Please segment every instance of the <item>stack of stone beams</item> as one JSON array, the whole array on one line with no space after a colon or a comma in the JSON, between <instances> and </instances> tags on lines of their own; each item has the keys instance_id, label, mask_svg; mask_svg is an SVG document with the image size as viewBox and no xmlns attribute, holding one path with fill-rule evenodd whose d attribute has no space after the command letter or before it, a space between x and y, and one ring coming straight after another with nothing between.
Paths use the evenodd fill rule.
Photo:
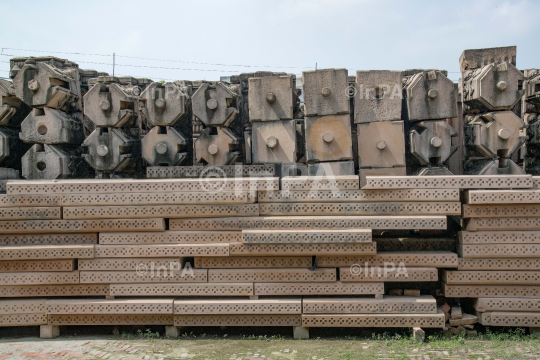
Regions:
<instances>
[{"instance_id":1,"label":"stack of stone beams","mask_svg":"<svg viewBox=\"0 0 540 360\"><path fill-rule=\"evenodd\" d=\"M464 231L459 232L459 262L458 271L448 271L443 276L445 296L457 298L469 298L481 324L488 326L504 326L539 327L540 321L540 177L533 177L534 188L507 190L471 190L464 193L463 217L465 224Z\"/></svg>"},{"instance_id":2,"label":"stack of stone beams","mask_svg":"<svg viewBox=\"0 0 540 360\"><path fill-rule=\"evenodd\" d=\"M396 238L384 238L384 233L416 231L438 233L447 229L447 216L459 216L461 209L458 187L417 185L403 189L360 190L358 175L333 178L320 177L256 178L203 179L9 181L6 195L0 195L0 278L0 322L1 326L42 325L42 337L56 337L60 325L166 325L170 335L183 326L293 326L297 337L306 337L310 327L444 327L444 314L437 310L435 299L423 290L423 297L390 297L385 285L407 282L437 285L439 268L457 268L457 253L451 252L395 251ZM376 238L381 238L385 252L377 252ZM407 266L406 275L398 270L401 263ZM385 272L385 263L395 263Z\"/></svg>"}]
</instances>

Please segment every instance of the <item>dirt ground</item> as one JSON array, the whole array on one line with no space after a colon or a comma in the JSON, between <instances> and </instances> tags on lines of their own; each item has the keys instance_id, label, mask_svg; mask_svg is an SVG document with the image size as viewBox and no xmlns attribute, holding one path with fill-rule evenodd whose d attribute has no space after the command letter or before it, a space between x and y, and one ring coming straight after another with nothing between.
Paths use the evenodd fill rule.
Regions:
<instances>
[{"instance_id":1,"label":"dirt ground","mask_svg":"<svg viewBox=\"0 0 540 360\"><path fill-rule=\"evenodd\" d=\"M163 328L103 327L66 327L61 329L63 336L52 340L40 340L38 328L0 328L0 359L146 359L197 359L254 360L297 359L301 360L336 359L408 359L423 360L446 359L540 359L540 341L537 337L528 335L526 330L504 329L483 329L477 337L454 336L448 337L436 332L428 332L426 342L421 343L412 339L408 330L356 329L311 329L309 340L293 340L291 328L198 328L194 329L186 328L184 333L176 340L163 338Z\"/></svg>"}]
</instances>

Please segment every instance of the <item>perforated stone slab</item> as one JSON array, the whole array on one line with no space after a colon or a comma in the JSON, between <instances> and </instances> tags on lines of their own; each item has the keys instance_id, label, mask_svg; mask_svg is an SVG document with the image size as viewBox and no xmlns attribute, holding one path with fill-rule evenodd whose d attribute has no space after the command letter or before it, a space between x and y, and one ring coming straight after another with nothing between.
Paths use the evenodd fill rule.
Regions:
<instances>
[{"instance_id":1,"label":"perforated stone slab","mask_svg":"<svg viewBox=\"0 0 540 360\"><path fill-rule=\"evenodd\" d=\"M0 209L0 220L14 220L37 219L62 219L61 207L5 207Z\"/></svg>"},{"instance_id":2,"label":"perforated stone slab","mask_svg":"<svg viewBox=\"0 0 540 360\"><path fill-rule=\"evenodd\" d=\"M471 218L466 221L465 229L469 231L494 230L540 230L540 218Z\"/></svg>"},{"instance_id":3,"label":"perforated stone slab","mask_svg":"<svg viewBox=\"0 0 540 360\"><path fill-rule=\"evenodd\" d=\"M523 286L501 285L451 285L443 283L443 290L446 297L457 298L468 298L491 297L520 297L533 298L540 297L540 286Z\"/></svg>"},{"instance_id":4,"label":"perforated stone slab","mask_svg":"<svg viewBox=\"0 0 540 360\"><path fill-rule=\"evenodd\" d=\"M95 245L95 258L110 258L133 257L173 257L196 256L229 256L229 244L223 243L218 244L189 244L167 245Z\"/></svg>"},{"instance_id":5,"label":"perforated stone slab","mask_svg":"<svg viewBox=\"0 0 540 360\"><path fill-rule=\"evenodd\" d=\"M206 191L210 192L229 191L264 191L279 190L279 178L275 177L253 177L249 178L229 178L181 179L138 180L136 179L115 179L113 182L107 179L99 180L81 180L27 181L10 181L7 185L7 194L11 195L24 194L73 194L134 193L155 192L159 193L184 191L191 192L197 192Z\"/></svg>"},{"instance_id":6,"label":"perforated stone slab","mask_svg":"<svg viewBox=\"0 0 540 360\"><path fill-rule=\"evenodd\" d=\"M89 244L96 244L98 241L98 233L62 234L41 234L24 234L0 235L0 246L11 246L15 245L19 246L24 245L66 245Z\"/></svg>"},{"instance_id":7,"label":"perforated stone slab","mask_svg":"<svg viewBox=\"0 0 540 360\"><path fill-rule=\"evenodd\" d=\"M30 195L26 194L16 195L12 195L0 194L0 207L23 207L27 206L40 207L46 206L47 207L62 206L62 197L59 195Z\"/></svg>"},{"instance_id":8,"label":"perforated stone slab","mask_svg":"<svg viewBox=\"0 0 540 360\"><path fill-rule=\"evenodd\" d=\"M145 271L139 269L136 271L80 271L80 283L95 284L130 283L142 283L161 282L165 283L170 282L174 283L189 282L196 283L207 282L208 277L207 274L208 270L204 269L193 269L190 271L169 271L169 269L166 271L154 271L144 269Z\"/></svg>"},{"instance_id":9,"label":"perforated stone slab","mask_svg":"<svg viewBox=\"0 0 540 360\"><path fill-rule=\"evenodd\" d=\"M533 203L537 204L540 203L540 190L531 190L523 189L521 190L469 190L464 193L464 202L468 204L480 205L495 204L516 204Z\"/></svg>"},{"instance_id":10,"label":"perforated stone slab","mask_svg":"<svg viewBox=\"0 0 540 360\"><path fill-rule=\"evenodd\" d=\"M39 234L46 233L56 233L60 232L87 233L93 231L117 232L138 230L147 231L165 231L165 225L164 219L103 219L99 220L38 220L16 221L0 221L0 233L8 234L25 233L35 233Z\"/></svg>"},{"instance_id":11,"label":"perforated stone slab","mask_svg":"<svg viewBox=\"0 0 540 360\"><path fill-rule=\"evenodd\" d=\"M142 258L111 258L81 259L78 260L78 269L83 270L106 271L111 270L138 271L164 271L164 269L173 270L181 268L185 262L183 258L153 258L146 257Z\"/></svg>"},{"instance_id":12,"label":"perforated stone slab","mask_svg":"<svg viewBox=\"0 0 540 360\"><path fill-rule=\"evenodd\" d=\"M447 284L463 284L496 285L500 284L517 285L540 285L540 271L514 271L501 270L497 271L443 271L443 281Z\"/></svg>"},{"instance_id":13,"label":"perforated stone slab","mask_svg":"<svg viewBox=\"0 0 540 360\"><path fill-rule=\"evenodd\" d=\"M288 269L208 269L208 282L217 283L224 282L228 283L257 282L261 283L266 282L327 282L335 282L337 279L336 269L317 269L313 270L305 269L295 269L292 268Z\"/></svg>"},{"instance_id":14,"label":"perforated stone slab","mask_svg":"<svg viewBox=\"0 0 540 360\"><path fill-rule=\"evenodd\" d=\"M246 216L259 216L259 204L244 204L236 205L232 205L160 205L152 206L148 205L134 206L97 206L75 207L63 207L63 219L106 219L117 218L121 219L126 218L140 219L157 218L170 218L213 217Z\"/></svg>"},{"instance_id":15,"label":"perforated stone slab","mask_svg":"<svg viewBox=\"0 0 540 360\"><path fill-rule=\"evenodd\" d=\"M256 256L265 254L273 256L304 255L334 254L338 255L353 254L376 254L376 243L345 243L323 244L308 244L304 243L298 244L257 244L229 243L229 254L235 256Z\"/></svg>"},{"instance_id":16,"label":"perforated stone slab","mask_svg":"<svg viewBox=\"0 0 540 360\"><path fill-rule=\"evenodd\" d=\"M438 281L438 272L436 268L406 267L405 266L401 267L394 265L393 267L388 265L386 268L377 266L357 267L347 267L339 268L340 277L340 281L345 282L415 282Z\"/></svg>"},{"instance_id":17,"label":"perforated stone slab","mask_svg":"<svg viewBox=\"0 0 540 360\"><path fill-rule=\"evenodd\" d=\"M459 256L465 259L476 258L531 258L540 257L540 246L536 244L488 244L484 245L459 245L458 250Z\"/></svg>"},{"instance_id":18,"label":"perforated stone slab","mask_svg":"<svg viewBox=\"0 0 540 360\"><path fill-rule=\"evenodd\" d=\"M536 327L540 326L540 313L536 312L490 312L482 314L480 318L480 323L485 326L508 326L515 327L519 326L524 327Z\"/></svg>"},{"instance_id":19,"label":"perforated stone slab","mask_svg":"<svg viewBox=\"0 0 540 360\"><path fill-rule=\"evenodd\" d=\"M146 326L153 325L165 325L172 326L174 323L173 315L155 314L139 314L131 315L123 314L119 315L105 314L101 314L93 315L89 314L79 315L81 314L73 315L50 314L48 317L48 324L51 325L114 325L142 325Z\"/></svg>"},{"instance_id":20,"label":"perforated stone slab","mask_svg":"<svg viewBox=\"0 0 540 360\"><path fill-rule=\"evenodd\" d=\"M446 216L285 216L280 217L243 217L220 218L208 219L204 218L192 219L170 219L169 226L169 230L232 230L255 229L332 229L355 228L382 229L446 229L447 224L447 220Z\"/></svg>"},{"instance_id":21,"label":"perforated stone slab","mask_svg":"<svg viewBox=\"0 0 540 360\"><path fill-rule=\"evenodd\" d=\"M462 218L512 218L517 217L521 218L534 217L540 217L540 207L535 204L518 204L496 205L470 205L464 204L463 207Z\"/></svg>"},{"instance_id":22,"label":"perforated stone slab","mask_svg":"<svg viewBox=\"0 0 540 360\"><path fill-rule=\"evenodd\" d=\"M71 272L32 272L10 273L0 273L0 283L3 285L38 285L61 284L61 285L68 284L79 284L79 271L73 271Z\"/></svg>"},{"instance_id":23,"label":"perforated stone slab","mask_svg":"<svg viewBox=\"0 0 540 360\"><path fill-rule=\"evenodd\" d=\"M200 230L198 231L167 231L158 233L154 232L136 232L114 233L107 233L101 232L99 235L99 243L102 245L140 245L144 244L148 245L155 244L192 244L219 243L240 242L242 237L241 231L208 231Z\"/></svg>"},{"instance_id":24,"label":"perforated stone slab","mask_svg":"<svg viewBox=\"0 0 540 360\"><path fill-rule=\"evenodd\" d=\"M213 168L209 170L209 167L197 166L151 166L147 167L146 176L148 179L163 178L198 178L210 175L219 175L219 177L233 177L237 176L244 177L250 176L253 177L275 177L275 164L251 164L249 165L226 165Z\"/></svg>"},{"instance_id":25,"label":"perforated stone slab","mask_svg":"<svg viewBox=\"0 0 540 360\"><path fill-rule=\"evenodd\" d=\"M205 191L195 191L193 192L159 192L137 193L101 194L62 194L62 206L69 206L113 205L179 205L183 204L187 205L192 204L241 204L254 203L256 199L256 191L221 191L217 192Z\"/></svg>"},{"instance_id":26,"label":"perforated stone slab","mask_svg":"<svg viewBox=\"0 0 540 360\"><path fill-rule=\"evenodd\" d=\"M0 246L0 260L28 260L33 259L37 260L46 259L56 259L61 258L65 259L88 258L94 258L94 245L26 245L24 246Z\"/></svg>"},{"instance_id":27,"label":"perforated stone slab","mask_svg":"<svg viewBox=\"0 0 540 360\"><path fill-rule=\"evenodd\" d=\"M15 326L31 326L44 325L48 323L47 315L44 313L37 314L12 314L0 315L0 326L6 326L4 327Z\"/></svg>"},{"instance_id":28,"label":"perforated stone slab","mask_svg":"<svg viewBox=\"0 0 540 360\"><path fill-rule=\"evenodd\" d=\"M264 314L255 315L251 314L223 315L174 315L174 325L177 326L302 326L301 315L286 315Z\"/></svg>"},{"instance_id":29,"label":"perforated stone slab","mask_svg":"<svg viewBox=\"0 0 540 360\"><path fill-rule=\"evenodd\" d=\"M197 297L204 296L250 296L254 294L253 283L171 283L167 284L163 283L143 284L138 283L136 284L110 284L110 296L193 296Z\"/></svg>"},{"instance_id":30,"label":"perforated stone slab","mask_svg":"<svg viewBox=\"0 0 540 360\"><path fill-rule=\"evenodd\" d=\"M460 258L458 265L458 270L540 270L540 258L536 258L532 259L528 258L518 259L464 259Z\"/></svg>"},{"instance_id":31,"label":"perforated stone slab","mask_svg":"<svg viewBox=\"0 0 540 360\"><path fill-rule=\"evenodd\" d=\"M485 175L473 175L471 176L379 176L367 176L367 184L362 189L413 189L417 188L456 189L473 189L492 188L496 189L519 188L533 188L532 176L528 175L503 175L499 176Z\"/></svg>"},{"instance_id":32,"label":"perforated stone slab","mask_svg":"<svg viewBox=\"0 0 540 360\"><path fill-rule=\"evenodd\" d=\"M497 244L540 244L540 231L480 231L476 232L460 231L458 234L460 243L464 245L474 245Z\"/></svg>"},{"instance_id":33,"label":"perforated stone slab","mask_svg":"<svg viewBox=\"0 0 540 360\"><path fill-rule=\"evenodd\" d=\"M207 300L174 300L174 314L197 315L220 314L234 315L239 314L280 314L285 315L298 314L302 314L302 298L294 299L281 299L247 300L236 299L232 300L225 299Z\"/></svg>"},{"instance_id":34,"label":"perforated stone slab","mask_svg":"<svg viewBox=\"0 0 540 360\"><path fill-rule=\"evenodd\" d=\"M173 299L116 299L112 300L100 299L53 299L46 302L46 310L47 314L107 314L111 315L124 314L173 314Z\"/></svg>"},{"instance_id":35,"label":"perforated stone slab","mask_svg":"<svg viewBox=\"0 0 540 360\"><path fill-rule=\"evenodd\" d=\"M317 216L334 215L340 216L347 215L372 215L392 215L396 216L405 215L461 215L461 203L457 202L404 202L400 203L386 202L365 202L363 203L336 203L332 204L326 203L268 203L260 204L260 216L267 216L292 215L313 215Z\"/></svg>"},{"instance_id":36,"label":"perforated stone slab","mask_svg":"<svg viewBox=\"0 0 540 360\"><path fill-rule=\"evenodd\" d=\"M288 296L297 295L307 296L308 295L363 295L384 294L384 283L345 283L337 281L336 282L324 283L254 283L254 295Z\"/></svg>"},{"instance_id":37,"label":"perforated stone slab","mask_svg":"<svg viewBox=\"0 0 540 360\"><path fill-rule=\"evenodd\" d=\"M40 313L45 314L45 305L46 299L17 299L15 300L0 300L0 315L19 314L36 314Z\"/></svg>"},{"instance_id":38,"label":"perforated stone slab","mask_svg":"<svg viewBox=\"0 0 540 360\"><path fill-rule=\"evenodd\" d=\"M233 256L227 257L194 257L195 268L220 268L234 268L238 269L247 268L307 268L312 266L312 256L287 256L280 257L258 256L243 257Z\"/></svg>"},{"instance_id":39,"label":"perforated stone slab","mask_svg":"<svg viewBox=\"0 0 540 360\"><path fill-rule=\"evenodd\" d=\"M72 271L76 269L75 262L77 261L74 259L67 259L65 260L24 260L4 261L0 261L0 272L54 272L52 271L67 272Z\"/></svg>"},{"instance_id":40,"label":"perforated stone slab","mask_svg":"<svg viewBox=\"0 0 540 360\"><path fill-rule=\"evenodd\" d=\"M303 314L336 314L351 313L355 314L372 313L380 313L384 314L395 313L406 313L437 314L437 305L435 299L431 296L410 297L398 296L384 296L384 299L364 298L304 298L302 302L303 305L302 310Z\"/></svg>"},{"instance_id":41,"label":"perforated stone slab","mask_svg":"<svg viewBox=\"0 0 540 360\"><path fill-rule=\"evenodd\" d=\"M501 311L505 312L509 311L514 312L514 311L521 312L540 312L540 299L520 298L478 298L473 301L473 306L476 310L480 312L495 311Z\"/></svg>"},{"instance_id":42,"label":"perforated stone slab","mask_svg":"<svg viewBox=\"0 0 540 360\"><path fill-rule=\"evenodd\" d=\"M258 192L258 203L264 203L289 202L376 202L421 201L459 201L459 189L396 189L394 190L351 190L329 191L324 190L316 191L262 191Z\"/></svg>"},{"instance_id":43,"label":"perforated stone slab","mask_svg":"<svg viewBox=\"0 0 540 360\"><path fill-rule=\"evenodd\" d=\"M435 328L443 328L445 325L445 315L440 309L437 314L352 314L348 315L326 314L317 315L307 314L302 314L302 326L305 327L392 327L412 327Z\"/></svg>"},{"instance_id":44,"label":"perforated stone slab","mask_svg":"<svg viewBox=\"0 0 540 360\"><path fill-rule=\"evenodd\" d=\"M326 230L309 230L274 230L270 231L264 230L243 230L241 242L247 244L259 244L294 243L353 243L372 242L371 235L372 231L368 229Z\"/></svg>"},{"instance_id":45,"label":"perforated stone slab","mask_svg":"<svg viewBox=\"0 0 540 360\"><path fill-rule=\"evenodd\" d=\"M346 176L305 176L285 177L281 179L281 185L283 190L296 191L312 191L329 190L333 191L342 190L356 190L360 188L359 181L359 176L354 175Z\"/></svg>"},{"instance_id":46,"label":"perforated stone slab","mask_svg":"<svg viewBox=\"0 0 540 360\"><path fill-rule=\"evenodd\" d=\"M410 252L427 251L441 251L454 252L456 249L456 243L454 239L450 238L416 238L412 237L410 238L376 238L377 248L377 252L387 252L406 251Z\"/></svg>"},{"instance_id":47,"label":"perforated stone slab","mask_svg":"<svg viewBox=\"0 0 540 360\"><path fill-rule=\"evenodd\" d=\"M2 285L0 288L0 297L46 297L55 296L53 297L62 296L62 297L69 296L104 296L109 295L109 285L46 285L10 286Z\"/></svg>"},{"instance_id":48,"label":"perforated stone slab","mask_svg":"<svg viewBox=\"0 0 540 360\"><path fill-rule=\"evenodd\" d=\"M319 267L348 267L356 265L360 267L366 266L383 266L392 262L397 267L402 263L406 266L416 267L425 266L440 268L457 268L458 264L458 258L457 254L450 252L429 252L417 252L413 253L405 252L386 252L375 255L367 256L317 256L317 262Z\"/></svg>"}]
</instances>

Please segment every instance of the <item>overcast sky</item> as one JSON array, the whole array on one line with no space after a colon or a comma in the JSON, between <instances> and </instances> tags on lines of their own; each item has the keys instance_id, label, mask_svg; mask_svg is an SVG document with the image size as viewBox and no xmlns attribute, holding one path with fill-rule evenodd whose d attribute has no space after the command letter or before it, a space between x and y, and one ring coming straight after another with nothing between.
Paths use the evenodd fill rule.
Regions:
<instances>
[{"instance_id":1,"label":"overcast sky","mask_svg":"<svg viewBox=\"0 0 540 360\"><path fill-rule=\"evenodd\" d=\"M517 1L482 0L435 1L373 0L307 0L151 1L10 1L0 0L0 45L3 49L0 77L8 76L10 56L53 55L78 62L81 68L112 72L112 53L116 53L116 74L159 79L216 80L221 76L261 70L285 71L300 74L302 70L312 70L317 63L318 68L347 68L352 76L355 70L429 68L447 69L455 82L459 77L459 57L464 49L517 45L517 65L519 69L540 67L540 20L540 1L527 0ZM107 56L92 56L83 54L99 54ZM145 60L128 57L150 58Z\"/></svg>"}]
</instances>

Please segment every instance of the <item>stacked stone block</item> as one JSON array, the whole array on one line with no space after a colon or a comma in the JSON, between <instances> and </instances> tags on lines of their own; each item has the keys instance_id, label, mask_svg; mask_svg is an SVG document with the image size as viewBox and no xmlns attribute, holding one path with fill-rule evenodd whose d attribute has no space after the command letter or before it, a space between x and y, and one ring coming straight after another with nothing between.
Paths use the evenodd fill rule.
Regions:
<instances>
[{"instance_id":1,"label":"stacked stone block","mask_svg":"<svg viewBox=\"0 0 540 360\"><path fill-rule=\"evenodd\" d=\"M10 76L13 80L16 97L32 109L21 125L20 139L26 143L33 144L22 158L22 175L28 179L58 179L85 176L88 168L82 163L80 146L84 138L83 113L81 91L81 71L76 63L53 57L29 57L10 59Z\"/></svg>"},{"instance_id":2,"label":"stacked stone block","mask_svg":"<svg viewBox=\"0 0 540 360\"><path fill-rule=\"evenodd\" d=\"M348 90L348 73L346 69L324 69L326 70L304 71L302 75L304 94L305 138L306 158L309 176L322 175L355 175L355 169L353 159L353 152L351 126L350 106Z\"/></svg>"},{"instance_id":3,"label":"stacked stone block","mask_svg":"<svg viewBox=\"0 0 540 360\"><path fill-rule=\"evenodd\" d=\"M525 123L512 109L519 101L523 95L522 83L524 79L523 73L516 68L516 47L486 49L465 50L460 58L460 68L462 72L461 87L464 114L465 154L464 172L468 174L486 175L491 174L522 174L525 172L510 158L525 142Z\"/></svg>"},{"instance_id":4,"label":"stacked stone block","mask_svg":"<svg viewBox=\"0 0 540 360\"><path fill-rule=\"evenodd\" d=\"M528 69L524 71L524 77L523 88L524 92L521 105L522 117L527 127L527 133L525 163L525 171L530 174L536 175L540 175L540 69Z\"/></svg>"},{"instance_id":5,"label":"stacked stone block","mask_svg":"<svg viewBox=\"0 0 540 360\"><path fill-rule=\"evenodd\" d=\"M401 116L402 108L401 91L402 71L371 70L373 71L357 71L354 92L354 122L357 126L358 142L359 171L362 185L366 182L366 176L389 175L406 175L405 145L404 126Z\"/></svg>"},{"instance_id":6,"label":"stacked stone block","mask_svg":"<svg viewBox=\"0 0 540 360\"><path fill-rule=\"evenodd\" d=\"M128 176L133 177L141 173L141 116L139 98L141 94L152 81L148 79L138 79L131 77L119 77L104 75L89 80L89 89L84 96L84 115L94 124L95 129L87 136L82 145L85 150L83 158L94 169L96 178L104 178Z\"/></svg>"},{"instance_id":7,"label":"stacked stone block","mask_svg":"<svg viewBox=\"0 0 540 360\"><path fill-rule=\"evenodd\" d=\"M457 151L458 147L454 145L452 139L458 135L455 129L448 123L448 119L457 117L457 102L454 84L447 76L446 71L434 70L408 70L403 73L403 99L402 116L404 120L406 137L407 174L412 175L432 176L437 175L452 175L447 166L447 162L451 155Z\"/></svg>"}]
</instances>

